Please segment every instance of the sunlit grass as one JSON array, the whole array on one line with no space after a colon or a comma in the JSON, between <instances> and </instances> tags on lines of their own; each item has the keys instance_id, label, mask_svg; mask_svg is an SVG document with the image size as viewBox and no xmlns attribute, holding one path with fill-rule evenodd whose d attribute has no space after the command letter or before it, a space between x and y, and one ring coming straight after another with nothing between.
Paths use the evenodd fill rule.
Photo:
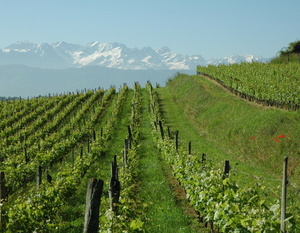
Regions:
<instances>
[{"instance_id":1,"label":"sunlit grass","mask_svg":"<svg viewBox=\"0 0 300 233\"><path fill-rule=\"evenodd\" d=\"M141 125L141 137L142 139L139 151L141 158L140 163L141 197L148 206L146 215L147 217L147 221L145 225L146 232L200 232L200 223L197 230L192 230L191 226L193 219L184 213L184 209L178 205L175 195L171 190L169 181L165 175L164 168L164 163L161 159L157 148L151 137L151 126L149 121L147 122L149 118L146 107L147 105L143 104L144 108L143 115L144 120ZM146 101L144 98L144 103L148 103Z\"/></svg>"},{"instance_id":2,"label":"sunlit grass","mask_svg":"<svg viewBox=\"0 0 300 233\"><path fill-rule=\"evenodd\" d=\"M288 111L272 108L268 108L242 100L219 87L213 82L202 77L182 75L169 82L166 88L159 88L157 90L162 101L161 104L167 122L174 131L179 129L179 136L182 146L187 148L187 143L191 140L193 150L199 153L206 153L208 159L213 165L222 169L225 160L229 160L231 167L230 175L236 179L239 185L248 186L260 184L266 186L271 197L279 200L280 196L283 158L288 155L290 159L289 168L289 180L292 184L287 191L293 196L299 184L300 168L299 170L300 157L299 144L300 130L299 126L300 120L299 112ZM287 135L286 137L278 138L281 135Z\"/></svg>"}]
</instances>

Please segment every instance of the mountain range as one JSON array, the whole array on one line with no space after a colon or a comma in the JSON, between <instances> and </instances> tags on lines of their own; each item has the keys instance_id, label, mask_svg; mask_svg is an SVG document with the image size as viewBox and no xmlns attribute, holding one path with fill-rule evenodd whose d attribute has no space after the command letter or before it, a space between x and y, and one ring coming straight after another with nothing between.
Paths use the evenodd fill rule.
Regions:
<instances>
[{"instance_id":1,"label":"mountain range","mask_svg":"<svg viewBox=\"0 0 300 233\"><path fill-rule=\"evenodd\" d=\"M65 42L59 42L51 44L45 43L37 44L26 41L12 44L4 49L0 49L0 65L10 65L15 64L41 68L54 69L59 69L74 68L90 66L98 66L126 70L145 70L149 69L162 70L196 70L196 66L200 65L204 66L210 64L216 65L258 61L259 62L264 62L268 60L258 56L248 55L235 55L222 58L206 60L200 55L183 55L170 50L167 46L159 49L155 50L150 47L145 47L141 49L133 48L128 48L126 45L118 43L107 43L95 42L84 45L73 44Z\"/></svg>"},{"instance_id":2,"label":"mountain range","mask_svg":"<svg viewBox=\"0 0 300 233\"><path fill-rule=\"evenodd\" d=\"M266 59L251 55L233 56L216 59L206 60L200 55L195 55L191 56L179 54L165 47L155 50L150 47L145 47L141 49L133 48L128 48L126 45L118 43L105 43L95 42L85 45L72 44L64 42L35 44L30 42L18 42L0 50L0 96L5 97L20 97L24 98L42 95L57 94L85 89L92 89L100 87L107 89L112 85L120 86L126 83L131 87L136 80L142 85L148 81L154 84L164 85L167 80L175 76L177 72L191 74L195 74L197 65L205 66L211 64L215 65L257 61L263 63Z\"/></svg>"}]
</instances>

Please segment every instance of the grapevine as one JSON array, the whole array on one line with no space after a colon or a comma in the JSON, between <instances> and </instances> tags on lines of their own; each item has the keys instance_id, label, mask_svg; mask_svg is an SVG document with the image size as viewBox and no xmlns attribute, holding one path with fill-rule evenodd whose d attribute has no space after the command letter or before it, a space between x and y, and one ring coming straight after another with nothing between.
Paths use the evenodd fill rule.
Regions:
<instances>
[{"instance_id":1,"label":"grapevine","mask_svg":"<svg viewBox=\"0 0 300 233\"><path fill-rule=\"evenodd\" d=\"M272 106L293 110L296 110L300 108L300 67L297 63L281 64L250 63L249 63L244 63L240 64L224 65L214 66L210 65L206 67L197 66L197 70L198 74L203 74L215 80L234 93L251 101L255 101L262 104Z\"/></svg>"}]
</instances>

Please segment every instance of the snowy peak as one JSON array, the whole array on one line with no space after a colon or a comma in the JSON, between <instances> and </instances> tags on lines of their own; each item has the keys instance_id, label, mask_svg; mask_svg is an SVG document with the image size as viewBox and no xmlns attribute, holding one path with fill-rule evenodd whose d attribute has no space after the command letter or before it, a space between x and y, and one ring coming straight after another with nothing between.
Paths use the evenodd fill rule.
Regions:
<instances>
[{"instance_id":1,"label":"snowy peak","mask_svg":"<svg viewBox=\"0 0 300 233\"><path fill-rule=\"evenodd\" d=\"M74 64L80 66L94 65L122 69L132 69L136 70L145 69L194 69L199 63L204 64L204 59L200 55L195 59L185 59L182 55L172 52L169 48L165 47L160 49L156 51L150 47L144 47L141 49L133 48L132 50L123 44L115 43L108 44L106 43L94 42L89 44L84 48L80 51L73 52Z\"/></svg>"},{"instance_id":2,"label":"snowy peak","mask_svg":"<svg viewBox=\"0 0 300 233\"><path fill-rule=\"evenodd\" d=\"M257 61L262 62L267 61L265 59L251 55L244 55L242 56L236 55L219 59L212 59L207 61L200 55L189 56L180 54L173 51L167 47L163 47L155 50L148 46L140 49L136 48L129 48L125 45L120 43L104 43L97 41L84 45L73 44L62 41L51 44L46 43L38 44L26 41L14 43L4 49L0 49L0 65L17 64L21 64L34 67L47 68L55 68L57 69L73 67L94 66L99 66L126 70L131 69L135 70L152 69L157 69L195 70L197 65L203 65L211 64L215 65Z\"/></svg>"},{"instance_id":3,"label":"snowy peak","mask_svg":"<svg viewBox=\"0 0 300 233\"><path fill-rule=\"evenodd\" d=\"M222 65L220 64L226 65L235 64L235 63L239 64L245 62L245 63L260 62L268 62L269 59L264 58L260 56L249 55L245 54L247 55L240 55L226 56L223 58L216 59L216 58L211 59L208 61L207 62L208 65Z\"/></svg>"},{"instance_id":4,"label":"snowy peak","mask_svg":"<svg viewBox=\"0 0 300 233\"><path fill-rule=\"evenodd\" d=\"M172 52L168 47L163 47L159 49L158 48L157 53L162 55L165 54Z\"/></svg>"},{"instance_id":5,"label":"snowy peak","mask_svg":"<svg viewBox=\"0 0 300 233\"><path fill-rule=\"evenodd\" d=\"M27 52L31 50L36 48L37 46L38 45L33 43L26 41L22 42L17 42L5 48L4 51L9 52L13 51L18 52Z\"/></svg>"}]
</instances>

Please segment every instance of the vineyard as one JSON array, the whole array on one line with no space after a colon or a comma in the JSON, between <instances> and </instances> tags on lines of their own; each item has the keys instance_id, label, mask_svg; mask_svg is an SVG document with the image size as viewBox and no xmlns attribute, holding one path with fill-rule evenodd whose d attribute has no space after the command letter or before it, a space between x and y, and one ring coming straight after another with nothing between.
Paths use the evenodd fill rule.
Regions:
<instances>
[{"instance_id":1,"label":"vineyard","mask_svg":"<svg viewBox=\"0 0 300 233\"><path fill-rule=\"evenodd\" d=\"M234 93L246 99L260 103L269 106L274 106L292 110L296 110L300 108L300 67L298 63L280 64L248 63L243 63L241 64L235 64L227 66L226 65L202 67L198 66L197 69L198 74L202 74L207 75L213 79L217 80L222 85Z\"/></svg>"},{"instance_id":2,"label":"vineyard","mask_svg":"<svg viewBox=\"0 0 300 233\"><path fill-rule=\"evenodd\" d=\"M297 203L299 168L299 152L297 138L300 129L293 131L291 136L280 134L276 140L285 142L277 152L268 150L281 162L266 162L273 166L263 172L272 176L272 181L253 182L253 177L243 178L238 163L248 164L246 157L251 154L259 172L260 164L266 158L256 157L258 152L271 147L260 141L265 141L252 126L240 132L231 132L230 150L226 150L227 146L220 120L217 128L215 122L206 122L198 117L200 111L206 119L204 109L198 109L193 101L200 107L213 101L209 95L219 98L208 91L216 87L218 94L222 90L207 80L203 80L196 76L181 75L170 80L166 88L154 87L149 81L144 88L137 83L131 89L125 84L117 90L114 86L108 90L99 89L78 91L73 93L27 99L19 99L0 102L0 132L1 136L0 157L1 232L83 232L173 232L181 228L181 232L279 232L282 227L288 232L299 232L299 209ZM180 185L189 204L198 215L192 220L181 221L182 217L175 217L178 206L168 183L161 177L156 178L152 173L164 175L160 166L164 167ZM272 99L294 107L300 102L296 76L295 81L291 87L287 84L282 87L282 95L272 95L263 91L248 93L264 99L266 94ZM284 211L284 224L280 221L282 217L280 188L281 183L283 154L290 159L288 176L290 184L287 207ZM88 190L98 185L100 202L97 211L88 209L90 198L93 192ZM235 74L231 74L230 86L246 94L248 89L263 90L263 86L234 86L233 80L238 79ZM279 116L283 118L290 114L286 124L292 122L291 129L299 124L299 116L293 111L285 111ZM229 86L219 73L212 73L202 69L197 71L218 77ZM281 129L278 125L268 136L275 137ZM225 101L236 101L247 104L228 94ZM247 139L247 143L254 142L252 146L243 146L242 141ZM191 228L191 222L196 219L198 227ZM212 121L218 110L208 115ZM242 146L244 157L237 156ZM90 215L95 215L95 219L89 222ZM265 125L260 129L266 133L267 129ZM245 166L245 173L249 172L250 167ZM169 188L170 194L162 194ZM205 106L210 109L217 104ZM295 91L283 89L293 87ZM241 180L251 181L245 184ZM226 148L221 151L215 148ZM291 67L290 76L294 72ZM247 81L240 79L239 83ZM161 185L163 191L158 191ZM228 125L223 127L229 129Z\"/></svg>"}]
</instances>

